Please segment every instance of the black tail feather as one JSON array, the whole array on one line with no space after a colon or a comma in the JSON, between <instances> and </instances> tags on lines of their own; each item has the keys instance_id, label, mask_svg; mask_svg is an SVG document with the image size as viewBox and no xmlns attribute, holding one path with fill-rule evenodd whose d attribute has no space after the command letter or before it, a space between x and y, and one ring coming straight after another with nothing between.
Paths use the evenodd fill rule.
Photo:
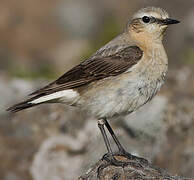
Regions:
<instances>
[{"instance_id":1,"label":"black tail feather","mask_svg":"<svg viewBox=\"0 0 194 180\"><path fill-rule=\"evenodd\" d=\"M25 101L18 104L15 104L15 105L7 109L7 111L13 112L14 113L25 109L30 108L39 104L33 104L28 102L30 101Z\"/></svg>"}]
</instances>

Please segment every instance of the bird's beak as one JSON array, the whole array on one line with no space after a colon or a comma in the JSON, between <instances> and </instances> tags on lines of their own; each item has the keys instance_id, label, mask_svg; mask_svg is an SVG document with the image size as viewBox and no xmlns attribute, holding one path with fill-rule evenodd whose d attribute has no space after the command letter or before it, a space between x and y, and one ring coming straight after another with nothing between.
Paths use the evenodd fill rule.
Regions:
<instances>
[{"instance_id":1,"label":"bird's beak","mask_svg":"<svg viewBox=\"0 0 194 180\"><path fill-rule=\"evenodd\" d=\"M168 18L166 19L164 19L160 21L160 24L163 25L168 25L180 23L180 21Z\"/></svg>"}]
</instances>

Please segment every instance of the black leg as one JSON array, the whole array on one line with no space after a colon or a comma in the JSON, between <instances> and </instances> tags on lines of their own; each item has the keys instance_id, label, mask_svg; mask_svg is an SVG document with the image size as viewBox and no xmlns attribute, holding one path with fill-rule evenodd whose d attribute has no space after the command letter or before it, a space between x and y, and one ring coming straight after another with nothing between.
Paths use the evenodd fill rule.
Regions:
<instances>
[{"instance_id":1,"label":"black leg","mask_svg":"<svg viewBox=\"0 0 194 180\"><path fill-rule=\"evenodd\" d=\"M107 163L103 165L101 165L98 169L98 176L99 176L101 171L105 168L110 165L118 166L122 166L123 167L127 165L127 163L123 162L121 162L115 159L111 148L110 143L108 139L107 135L105 131L104 126L106 123L107 122L103 119L99 120L98 121L98 126L102 134L106 147L108 151L108 153L104 155L102 159L107 161Z\"/></svg>"},{"instance_id":2,"label":"black leg","mask_svg":"<svg viewBox=\"0 0 194 180\"><path fill-rule=\"evenodd\" d=\"M102 119L100 120L98 120L98 126L101 132L106 146L108 153L108 154L112 154L112 151L109 140L108 139L107 135L104 128L105 121Z\"/></svg>"},{"instance_id":3,"label":"black leg","mask_svg":"<svg viewBox=\"0 0 194 180\"><path fill-rule=\"evenodd\" d=\"M107 120L108 119L104 118L105 125L107 128L112 137L118 148L119 152L125 152L125 150L119 141L114 132Z\"/></svg>"},{"instance_id":4,"label":"black leg","mask_svg":"<svg viewBox=\"0 0 194 180\"><path fill-rule=\"evenodd\" d=\"M148 161L146 159L134 156L127 152L123 146L121 144L115 134L113 130L108 122L106 118L104 119L105 125L107 128L112 137L118 148L119 152L115 153L113 153L113 157L115 155L122 155L128 158L129 159L135 159L133 158L138 159L141 161L144 161L146 164Z\"/></svg>"},{"instance_id":5,"label":"black leg","mask_svg":"<svg viewBox=\"0 0 194 180\"><path fill-rule=\"evenodd\" d=\"M113 156L118 156L118 155L126 157L128 159L139 159L140 161L144 161L146 164L147 162L148 161L142 158L139 158L135 156L132 155L126 151L125 150L117 138L114 132L105 117L104 119L98 120L98 126L103 136L106 147L107 147L108 153L104 155L102 159L107 161L108 162L104 165L101 165L98 169L98 176L100 175L100 171L107 167L107 166L111 165L124 167L128 165L128 164L132 162L123 162L118 160ZM113 153L106 133L104 128L104 124L105 125L111 135L119 150L117 153Z\"/></svg>"}]
</instances>

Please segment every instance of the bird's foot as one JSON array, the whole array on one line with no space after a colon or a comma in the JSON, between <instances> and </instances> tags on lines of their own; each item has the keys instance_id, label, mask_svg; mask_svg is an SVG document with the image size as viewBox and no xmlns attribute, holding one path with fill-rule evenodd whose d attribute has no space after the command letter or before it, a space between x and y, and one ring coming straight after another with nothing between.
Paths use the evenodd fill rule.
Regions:
<instances>
[{"instance_id":1,"label":"bird's foot","mask_svg":"<svg viewBox=\"0 0 194 180\"><path fill-rule=\"evenodd\" d=\"M106 161L106 163L105 163L98 168L98 176L99 176L102 170L109 166L115 166L124 168L124 167L129 165L138 167L142 167L142 164L146 164L149 162L146 159L131 155L131 154L124 150L114 153L105 153L107 154L103 155L102 160Z\"/></svg>"},{"instance_id":2,"label":"bird's foot","mask_svg":"<svg viewBox=\"0 0 194 180\"><path fill-rule=\"evenodd\" d=\"M114 154L106 153L108 154L103 155L102 160L106 161L107 162L98 167L98 174L97 172L98 176L99 176L102 170L109 166L115 166L119 167L119 166L124 168L126 166L130 163L127 162L118 160L114 157Z\"/></svg>"},{"instance_id":3,"label":"bird's foot","mask_svg":"<svg viewBox=\"0 0 194 180\"><path fill-rule=\"evenodd\" d=\"M140 157L135 156L126 151L126 150L123 149L113 154L115 156L122 156L130 160L135 160L140 162L144 164L148 164L148 160L145 159Z\"/></svg>"}]
</instances>

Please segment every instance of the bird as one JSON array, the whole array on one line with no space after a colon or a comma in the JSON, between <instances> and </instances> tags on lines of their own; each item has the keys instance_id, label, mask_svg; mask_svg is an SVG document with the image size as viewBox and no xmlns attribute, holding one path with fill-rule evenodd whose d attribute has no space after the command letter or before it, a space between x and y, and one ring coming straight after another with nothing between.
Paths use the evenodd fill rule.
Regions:
<instances>
[{"instance_id":1,"label":"bird","mask_svg":"<svg viewBox=\"0 0 194 180\"><path fill-rule=\"evenodd\" d=\"M146 7L137 11L127 23L123 31L117 36L98 50L89 58L72 68L57 79L44 87L30 94L30 98L7 109L8 111L17 112L38 105L45 103L63 103L67 105L79 107L82 111L87 113L88 115L97 119L98 125L103 137L107 150L106 158L108 157L109 161L115 165L121 165L123 164L114 158L115 153L113 151L108 138L105 127L111 135L118 148L117 154L121 154L133 157L130 153L127 152L116 136L107 119L132 113L151 100L156 94L164 83L168 67L168 58L162 42L167 28L170 25L179 23L180 21L170 18L168 13L164 9L157 7Z\"/></svg>"}]
</instances>

